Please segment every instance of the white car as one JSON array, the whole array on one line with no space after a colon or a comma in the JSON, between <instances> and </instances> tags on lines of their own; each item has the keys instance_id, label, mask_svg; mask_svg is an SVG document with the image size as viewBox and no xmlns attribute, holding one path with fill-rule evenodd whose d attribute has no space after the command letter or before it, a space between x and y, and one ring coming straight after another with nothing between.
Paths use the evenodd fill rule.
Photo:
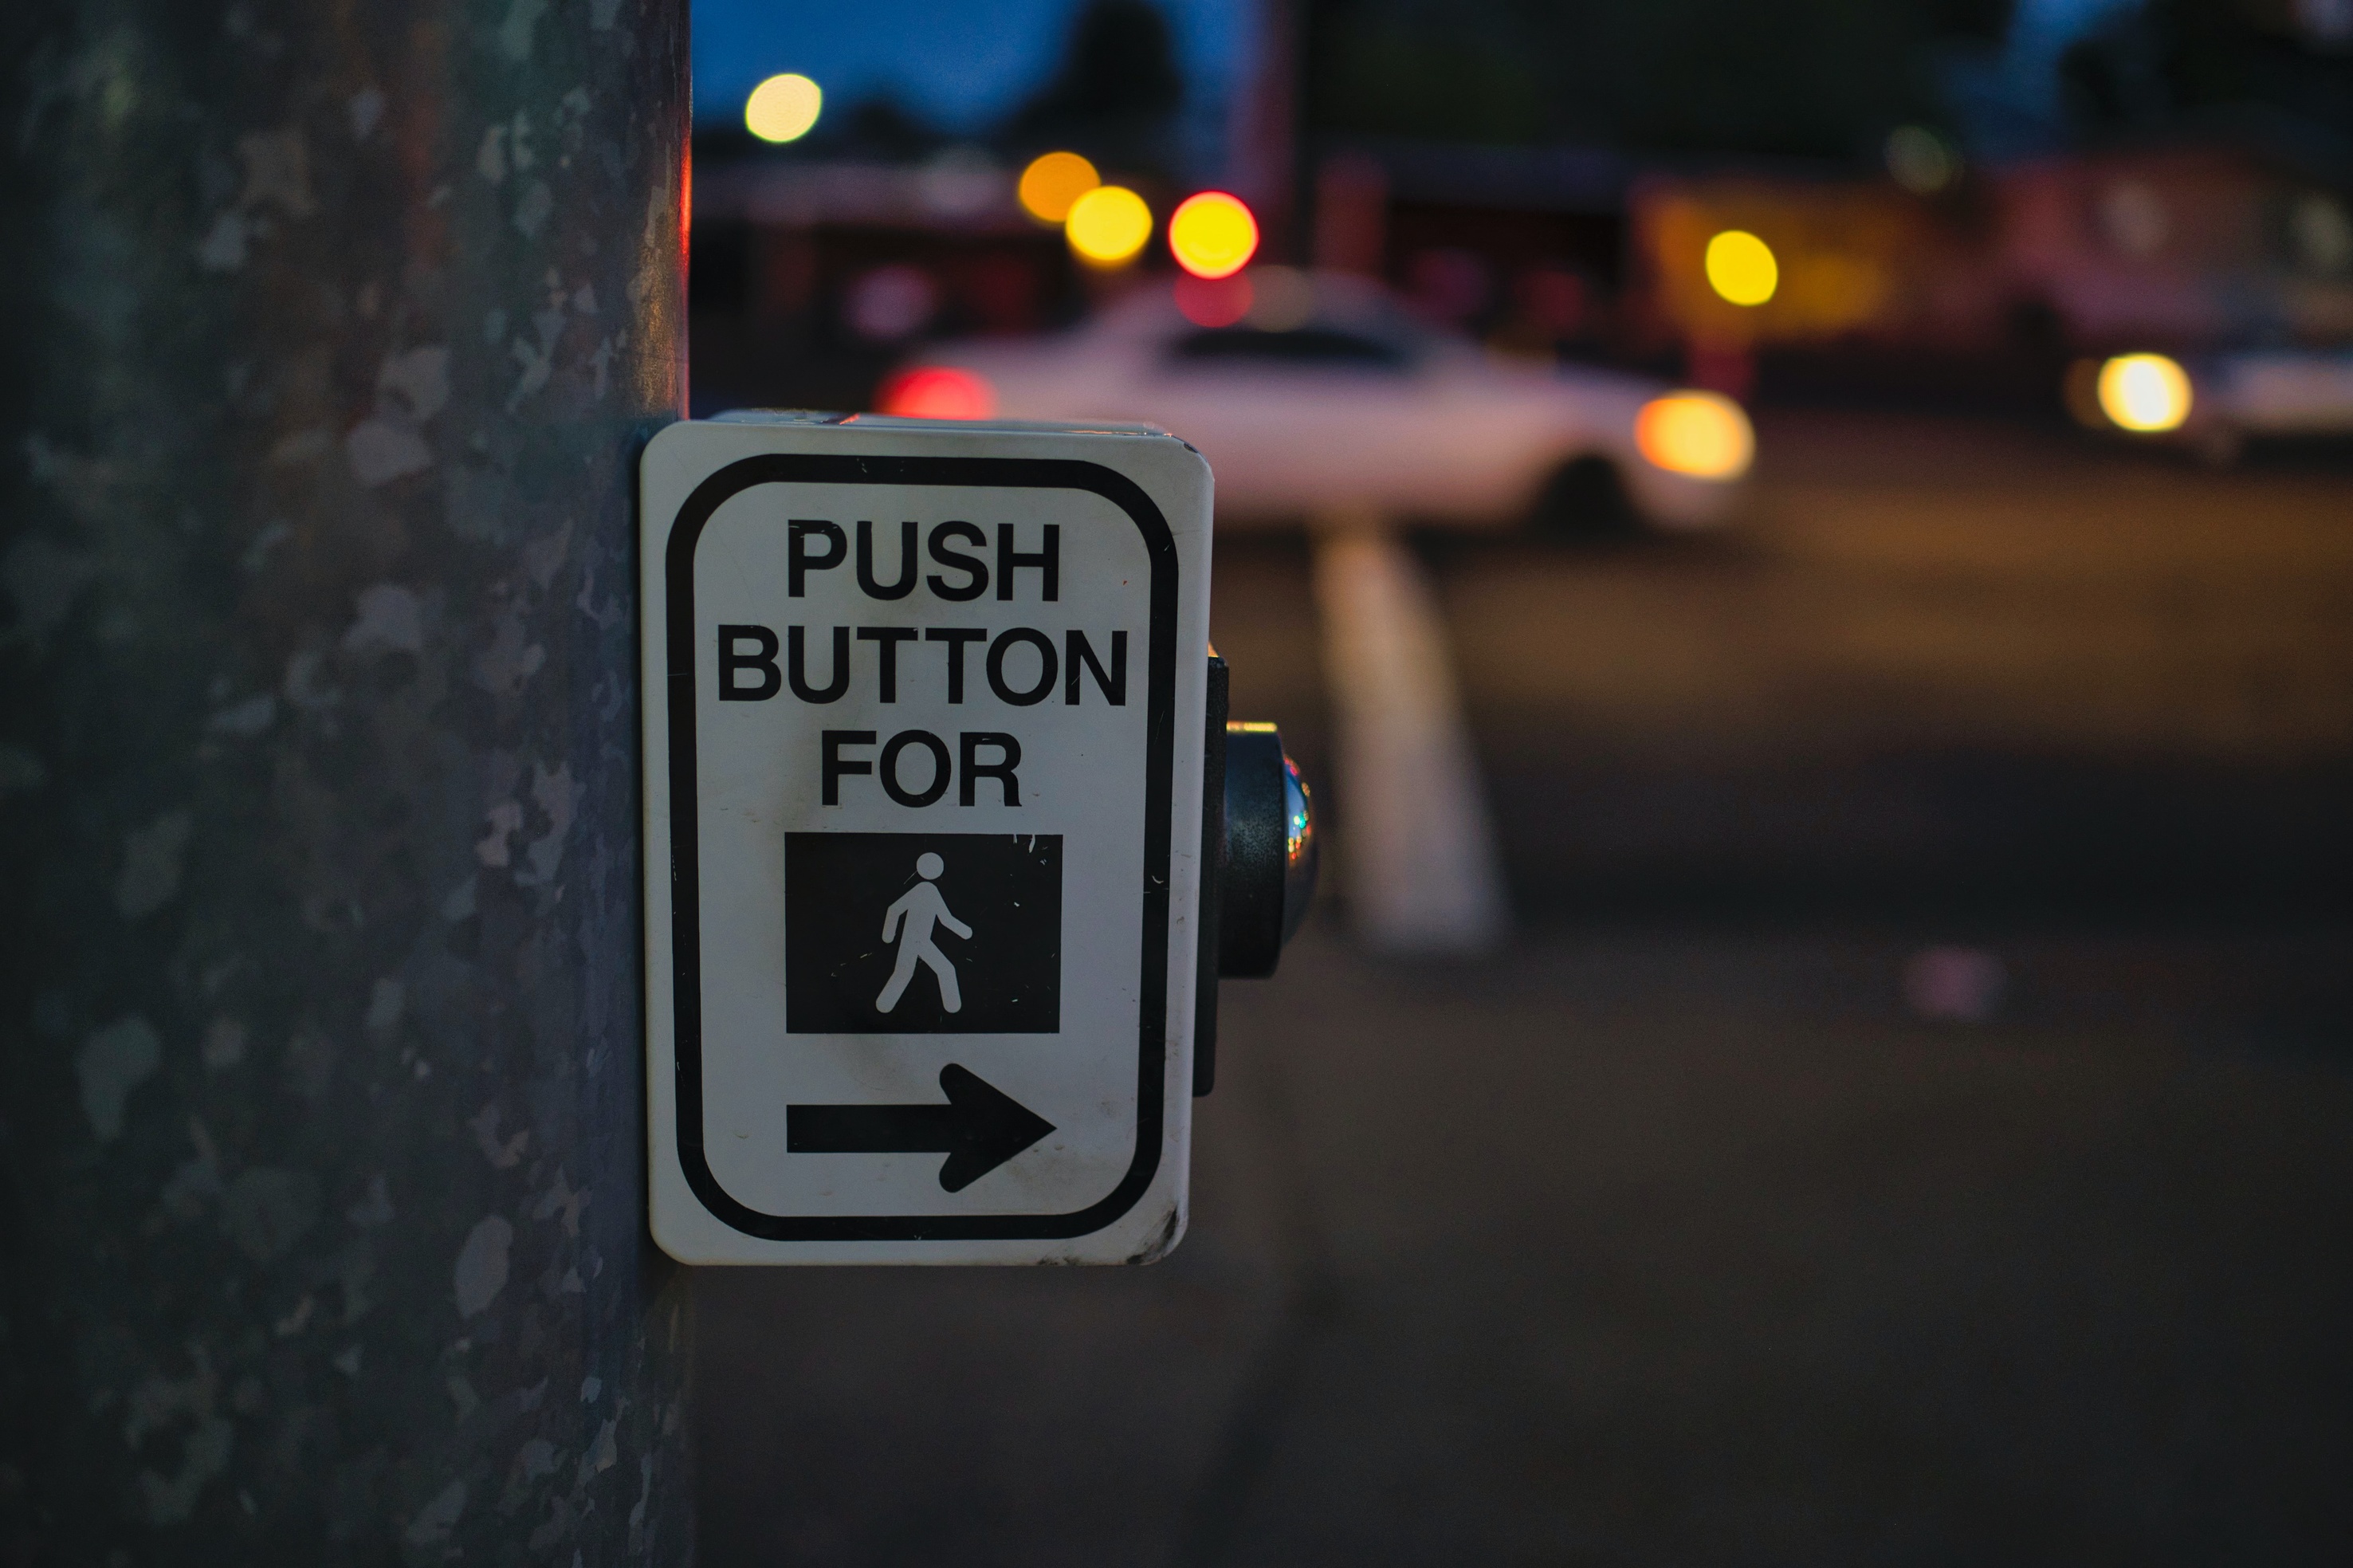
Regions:
<instances>
[{"instance_id":1,"label":"white car","mask_svg":"<svg viewBox=\"0 0 2353 1568\"><path fill-rule=\"evenodd\" d=\"M1017 342L968 341L934 345L884 385L881 412L913 417L1143 422L1166 429L1198 449L1213 466L1220 522L1261 522L1367 513L1419 522L1499 527L1531 519L1575 526L1625 508L1664 528L1703 528L1731 513L1755 450L1750 423L1735 402L1616 372L1519 365L1416 323L1375 285L1355 278L1261 267L1219 285L1148 283L1079 328L1054 337Z\"/></svg>"},{"instance_id":2,"label":"white car","mask_svg":"<svg viewBox=\"0 0 2353 1568\"><path fill-rule=\"evenodd\" d=\"M2223 354L2193 366L2189 376L2197 391L2187 417L2194 439L2211 460L2226 461L2235 458L2248 438L2353 435L2353 350L2271 349Z\"/></svg>"}]
</instances>

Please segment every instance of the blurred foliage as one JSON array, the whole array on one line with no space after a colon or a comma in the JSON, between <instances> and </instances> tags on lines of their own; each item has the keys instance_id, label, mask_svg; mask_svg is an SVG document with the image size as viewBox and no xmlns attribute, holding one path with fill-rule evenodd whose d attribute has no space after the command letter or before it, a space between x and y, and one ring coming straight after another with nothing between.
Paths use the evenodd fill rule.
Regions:
<instances>
[{"instance_id":1,"label":"blurred foliage","mask_svg":"<svg viewBox=\"0 0 2353 1568\"><path fill-rule=\"evenodd\" d=\"M850 154L890 161L910 161L936 149L944 140L941 132L889 97L871 96L856 101L835 119L827 150Z\"/></svg>"},{"instance_id":2,"label":"blurred foliage","mask_svg":"<svg viewBox=\"0 0 2353 1568\"><path fill-rule=\"evenodd\" d=\"M1840 156L1872 154L1892 124L1941 117L1934 77L1936 50L1957 42L1993 43L2008 24L2008 0L1312 0L1308 29L1310 122L1319 131L1482 142L1567 141L1631 147Z\"/></svg>"},{"instance_id":3,"label":"blurred foliage","mask_svg":"<svg viewBox=\"0 0 2353 1568\"><path fill-rule=\"evenodd\" d=\"M2341 179L2353 177L2353 27L2316 28L2314 17L2333 15L2327 7L2252 0L2148 0L2147 5L2121 11L2069 49L2060 67L2066 106L2077 128L2099 134L2179 128L2226 129L2251 134Z\"/></svg>"},{"instance_id":4,"label":"blurred foliage","mask_svg":"<svg viewBox=\"0 0 2353 1568\"><path fill-rule=\"evenodd\" d=\"M1070 147L1109 169L1166 174L1172 171L1176 117L1184 101L1184 85L1166 18L1148 0L1093 0L1075 18L1067 51L1056 71L1007 122L998 135L1009 144L1025 152Z\"/></svg>"},{"instance_id":5,"label":"blurred foliage","mask_svg":"<svg viewBox=\"0 0 2353 1568\"><path fill-rule=\"evenodd\" d=\"M1526 62L1504 48L1419 26L1405 18L1377 16L1335 41L1314 98L1319 129L1504 143L1539 140L1550 130L1545 93Z\"/></svg>"},{"instance_id":6,"label":"blurred foliage","mask_svg":"<svg viewBox=\"0 0 2353 1568\"><path fill-rule=\"evenodd\" d=\"M1020 159L1054 147L1079 151L1113 175L1174 176L1178 171L1177 124L1187 94L1167 21L1151 0L1092 0L1076 14L1055 72L984 138L992 145ZM818 158L908 164L972 138L936 124L886 90L828 111L808 137L784 146L757 142L735 118L703 123L696 129L698 155L717 162L745 157L781 162Z\"/></svg>"}]
</instances>

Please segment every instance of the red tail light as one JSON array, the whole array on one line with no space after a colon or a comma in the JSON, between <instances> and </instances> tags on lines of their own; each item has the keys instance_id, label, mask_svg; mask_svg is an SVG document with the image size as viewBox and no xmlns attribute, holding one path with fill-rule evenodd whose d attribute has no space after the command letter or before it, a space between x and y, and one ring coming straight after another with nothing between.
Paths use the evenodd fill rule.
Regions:
<instances>
[{"instance_id":1,"label":"red tail light","mask_svg":"<svg viewBox=\"0 0 2353 1568\"><path fill-rule=\"evenodd\" d=\"M878 397L879 412L900 417L942 419L985 419L996 412L996 394L987 380L974 371L947 366L920 366L899 373L884 384Z\"/></svg>"}]
</instances>

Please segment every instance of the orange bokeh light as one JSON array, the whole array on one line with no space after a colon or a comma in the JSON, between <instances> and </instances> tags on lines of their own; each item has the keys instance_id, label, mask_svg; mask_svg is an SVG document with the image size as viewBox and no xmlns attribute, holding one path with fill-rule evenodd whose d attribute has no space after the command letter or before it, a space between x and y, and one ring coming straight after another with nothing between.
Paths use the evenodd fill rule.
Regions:
<instances>
[{"instance_id":1,"label":"orange bokeh light","mask_svg":"<svg viewBox=\"0 0 2353 1568\"><path fill-rule=\"evenodd\" d=\"M1687 390L1653 399L1640 408L1635 424L1637 447L1647 461L1668 471L1704 480L1729 481L1740 477L1751 465L1755 450L1753 429L1745 412L1729 398L1707 391Z\"/></svg>"},{"instance_id":2,"label":"orange bokeh light","mask_svg":"<svg viewBox=\"0 0 2353 1568\"><path fill-rule=\"evenodd\" d=\"M1065 152L1050 152L1031 161L1018 180L1018 197L1025 210L1040 222L1062 224L1077 199L1103 183L1094 165L1080 154Z\"/></svg>"}]
</instances>

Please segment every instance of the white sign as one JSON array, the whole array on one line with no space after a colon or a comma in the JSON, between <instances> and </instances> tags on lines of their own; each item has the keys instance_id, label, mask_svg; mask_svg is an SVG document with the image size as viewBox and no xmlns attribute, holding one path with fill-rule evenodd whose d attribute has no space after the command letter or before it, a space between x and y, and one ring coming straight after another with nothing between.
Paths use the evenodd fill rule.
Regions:
<instances>
[{"instance_id":1,"label":"white sign","mask_svg":"<svg viewBox=\"0 0 2353 1568\"><path fill-rule=\"evenodd\" d=\"M1018 1263L1149 1261L1182 1234L1187 1179L1210 540L1210 474L1191 448L1156 432L773 415L673 425L654 437L641 461L649 1139L653 1235L686 1263Z\"/></svg>"}]
</instances>

